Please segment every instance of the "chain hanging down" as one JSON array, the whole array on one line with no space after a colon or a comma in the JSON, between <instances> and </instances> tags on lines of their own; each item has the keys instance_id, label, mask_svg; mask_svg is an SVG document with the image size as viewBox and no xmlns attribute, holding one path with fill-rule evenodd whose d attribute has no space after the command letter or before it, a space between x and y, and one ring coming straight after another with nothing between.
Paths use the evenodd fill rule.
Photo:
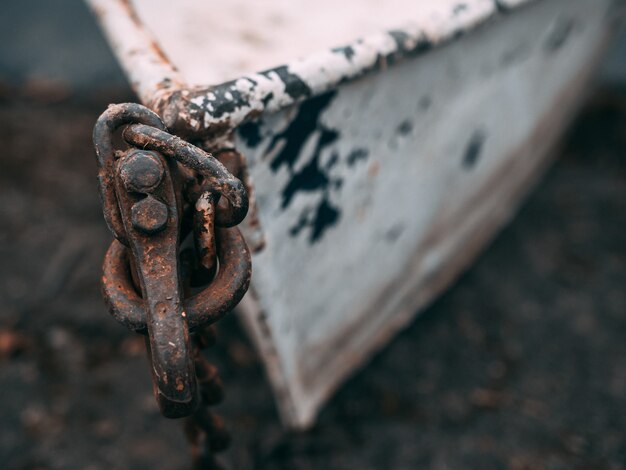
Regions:
<instances>
[{"instance_id":1,"label":"chain hanging down","mask_svg":"<svg viewBox=\"0 0 626 470\"><path fill-rule=\"evenodd\" d=\"M230 172L239 173L237 153L230 150L224 153L224 161L231 171L212 155L167 132L159 116L139 104L117 104L109 107L99 118L94 128L93 138L98 165L98 179L105 220L115 238L105 256L103 268L103 293L112 316L131 330L145 335L152 373L154 394L163 415L170 418L187 417L185 429L191 443L196 468L219 468L212 454L227 447L229 438L219 417L211 413L207 407L218 403L224 394L216 368L204 359L200 350L214 343L213 324L229 311L241 300L249 285L251 269L250 255L244 239L236 227L247 214L248 198L244 184ZM122 136L128 148L115 151L113 144L114 133L123 127ZM193 237L195 248L181 250L181 245L189 236Z\"/></svg>"}]
</instances>

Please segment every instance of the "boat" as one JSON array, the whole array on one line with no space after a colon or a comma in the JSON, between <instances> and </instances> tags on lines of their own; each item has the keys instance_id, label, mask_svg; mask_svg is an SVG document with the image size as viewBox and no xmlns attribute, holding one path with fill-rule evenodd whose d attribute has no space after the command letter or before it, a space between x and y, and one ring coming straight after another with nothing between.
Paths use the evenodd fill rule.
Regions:
<instances>
[{"instance_id":1,"label":"boat","mask_svg":"<svg viewBox=\"0 0 626 470\"><path fill-rule=\"evenodd\" d=\"M351 375L455 281L506 224L551 161L556 146L584 98L593 74L621 19L623 2L608 0L402 0L341 2L292 0L242 1L88 0L140 101L160 116L170 132L209 151L232 145L243 154L251 207L242 229L252 255L253 271L250 289L238 314L263 359L284 425L301 430L311 426L324 402Z\"/></svg>"}]
</instances>

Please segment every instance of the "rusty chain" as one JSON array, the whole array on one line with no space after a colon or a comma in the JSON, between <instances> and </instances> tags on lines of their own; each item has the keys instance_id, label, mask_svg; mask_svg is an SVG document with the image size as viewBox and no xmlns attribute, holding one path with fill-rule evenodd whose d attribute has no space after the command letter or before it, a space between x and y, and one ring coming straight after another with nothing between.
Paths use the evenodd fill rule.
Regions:
<instances>
[{"instance_id":1,"label":"rusty chain","mask_svg":"<svg viewBox=\"0 0 626 470\"><path fill-rule=\"evenodd\" d=\"M229 438L220 418L209 411L208 406L217 404L224 396L217 370L202 356L201 349L211 346L214 341L213 324L229 311L241 300L249 285L251 269L249 250L236 225L242 221L248 211L248 195L239 175L241 167L240 156L231 149L220 152L218 159L201 149L169 133L158 115L138 104L113 104L100 116L94 128L93 138L98 166L98 179L105 220L115 238L105 255L102 281L104 298L113 317L131 330L146 335L146 346L151 365L154 393L162 414L170 418L186 418L185 431L191 443L196 468L220 468L212 454L227 447ZM127 149L114 149L114 139L119 130ZM193 237L193 247L180 249L188 237Z\"/></svg>"}]
</instances>

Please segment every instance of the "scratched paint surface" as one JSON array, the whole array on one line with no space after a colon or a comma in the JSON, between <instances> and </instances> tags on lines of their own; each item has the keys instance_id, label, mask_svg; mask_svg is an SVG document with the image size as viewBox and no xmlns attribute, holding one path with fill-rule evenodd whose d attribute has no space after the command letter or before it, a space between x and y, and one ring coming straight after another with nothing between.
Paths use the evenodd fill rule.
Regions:
<instances>
[{"instance_id":1,"label":"scratched paint surface","mask_svg":"<svg viewBox=\"0 0 626 470\"><path fill-rule=\"evenodd\" d=\"M297 426L309 424L320 404L339 381L439 292L430 285L442 272L456 274L462 267L452 262L479 233L491 233L508 219L522 192L545 161L546 154L572 112L576 95L560 99L593 58L604 35L609 1L597 2L555 0L539 3L428 54L307 100L303 104L240 126L237 144L247 155L266 243L265 249L254 257L253 283L258 305L248 302L248 322L269 363L286 421ZM557 111L546 123L545 119L557 107Z\"/></svg>"}]
</instances>

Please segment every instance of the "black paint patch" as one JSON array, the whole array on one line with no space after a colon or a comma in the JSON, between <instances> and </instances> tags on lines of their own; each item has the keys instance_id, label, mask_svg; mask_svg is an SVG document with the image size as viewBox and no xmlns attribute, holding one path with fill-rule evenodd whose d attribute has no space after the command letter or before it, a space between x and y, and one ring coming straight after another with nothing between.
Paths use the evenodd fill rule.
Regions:
<instances>
[{"instance_id":1,"label":"black paint patch","mask_svg":"<svg viewBox=\"0 0 626 470\"><path fill-rule=\"evenodd\" d=\"M396 43L397 50L402 51L407 50L407 46L411 41L411 36L404 31L400 30L390 30L388 33L393 39Z\"/></svg>"},{"instance_id":2,"label":"black paint patch","mask_svg":"<svg viewBox=\"0 0 626 470\"><path fill-rule=\"evenodd\" d=\"M404 31L400 30L391 30L387 33L392 37L396 44L397 52L387 55L385 58L388 64L392 64L395 60L395 56L399 55L400 56L411 57L419 55L431 49L433 46L432 42L423 34L416 41L415 43L413 37Z\"/></svg>"},{"instance_id":3,"label":"black paint patch","mask_svg":"<svg viewBox=\"0 0 626 470\"><path fill-rule=\"evenodd\" d=\"M483 148L484 143L486 139L486 134L481 130L477 130L472 136L466 148L463 159L462 164L465 169L469 170L475 166L479 158Z\"/></svg>"},{"instance_id":4,"label":"black paint patch","mask_svg":"<svg viewBox=\"0 0 626 470\"><path fill-rule=\"evenodd\" d=\"M350 167L354 166L358 162L362 160L364 161L368 159L369 154L368 150L364 148L356 148L349 153L347 157L347 162Z\"/></svg>"},{"instance_id":5,"label":"black paint patch","mask_svg":"<svg viewBox=\"0 0 626 470\"><path fill-rule=\"evenodd\" d=\"M304 229L309 225L309 217L310 211L306 210L302 212L298 221L294 226L289 229L290 236L294 237L298 235Z\"/></svg>"},{"instance_id":6,"label":"black paint patch","mask_svg":"<svg viewBox=\"0 0 626 470\"><path fill-rule=\"evenodd\" d=\"M218 119L224 115L231 113L244 106L249 106L248 98L235 88L235 81L230 81L209 89L204 98L202 107L213 117ZM213 94L213 99L208 98L209 93Z\"/></svg>"},{"instance_id":7,"label":"black paint patch","mask_svg":"<svg viewBox=\"0 0 626 470\"><path fill-rule=\"evenodd\" d=\"M297 173L293 173L289 182L282 192L282 202L281 207L284 209L290 204L294 196L299 192L313 192L321 190L324 191L329 187L330 181L327 170L331 168L322 168L320 164L320 154L322 149L336 140L339 134L335 131L329 130L323 130L318 140L312 159Z\"/></svg>"},{"instance_id":8,"label":"black paint patch","mask_svg":"<svg viewBox=\"0 0 626 470\"><path fill-rule=\"evenodd\" d=\"M406 58L410 58L418 56L431 49L433 45L431 41L423 34L417 39L402 30L392 30L387 32L396 43L396 49L387 54L378 54L374 69L381 70L385 70L399 61Z\"/></svg>"},{"instance_id":9,"label":"black paint patch","mask_svg":"<svg viewBox=\"0 0 626 470\"><path fill-rule=\"evenodd\" d=\"M396 131L399 135L405 136L411 133L413 129L413 123L411 120L407 119L403 121L402 121L397 128Z\"/></svg>"},{"instance_id":10,"label":"black paint patch","mask_svg":"<svg viewBox=\"0 0 626 470\"><path fill-rule=\"evenodd\" d=\"M405 224L399 223L390 227L385 233L384 237L387 242L392 243L398 240L406 228Z\"/></svg>"},{"instance_id":11,"label":"black paint patch","mask_svg":"<svg viewBox=\"0 0 626 470\"><path fill-rule=\"evenodd\" d=\"M428 96L423 96L419 101L418 105L420 109L424 110L424 111L429 109L432 103L432 99Z\"/></svg>"},{"instance_id":12,"label":"black paint patch","mask_svg":"<svg viewBox=\"0 0 626 470\"><path fill-rule=\"evenodd\" d=\"M327 198L324 198L318 207L314 217L312 230L309 242L314 243L321 238L326 229L336 224L339 220L341 215L339 210L331 205Z\"/></svg>"},{"instance_id":13,"label":"black paint patch","mask_svg":"<svg viewBox=\"0 0 626 470\"><path fill-rule=\"evenodd\" d=\"M504 53L501 59L502 65L506 67L515 63L521 62L530 57L530 47L526 44L518 44L518 45Z\"/></svg>"},{"instance_id":14,"label":"black paint patch","mask_svg":"<svg viewBox=\"0 0 626 470\"><path fill-rule=\"evenodd\" d=\"M555 23L544 44L544 49L549 53L555 52L563 47L571 36L574 29L575 23L572 19L559 18Z\"/></svg>"},{"instance_id":15,"label":"black paint patch","mask_svg":"<svg viewBox=\"0 0 626 470\"><path fill-rule=\"evenodd\" d=\"M302 103L296 116L285 130L274 137L271 142L266 153L271 153L278 143L284 140L285 144L282 149L272 161L270 167L273 172L277 172L285 164L291 171L296 161L299 156L302 149L307 140L320 126L318 122L320 115L328 106L336 94L334 90L310 99Z\"/></svg>"},{"instance_id":16,"label":"black paint patch","mask_svg":"<svg viewBox=\"0 0 626 470\"><path fill-rule=\"evenodd\" d=\"M325 231L331 226L335 225L340 219L341 215L340 211L331 204L325 196L314 212L309 210L302 213L297 224L289 230L290 235L294 237L299 235L301 231L308 227L312 228L308 239L311 244L315 243L321 239Z\"/></svg>"},{"instance_id":17,"label":"black paint patch","mask_svg":"<svg viewBox=\"0 0 626 470\"><path fill-rule=\"evenodd\" d=\"M238 134L246 144L249 148L254 148L261 142L262 138L260 131L261 122L249 121L239 126L237 130Z\"/></svg>"},{"instance_id":18,"label":"black paint patch","mask_svg":"<svg viewBox=\"0 0 626 470\"><path fill-rule=\"evenodd\" d=\"M465 3L461 3L456 5L453 7L453 15L455 15L455 16L467 10L468 7L467 6Z\"/></svg>"},{"instance_id":19,"label":"black paint patch","mask_svg":"<svg viewBox=\"0 0 626 470\"><path fill-rule=\"evenodd\" d=\"M466 33L467 32L463 29L458 29L454 31L452 35L453 40L457 40L463 37Z\"/></svg>"},{"instance_id":20,"label":"black paint patch","mask_svg":"<svg viewBox=\"0 0 626 470\"><path fill-rule=\"evenodd\" d=\"M267 106L270 101L274 98L274 96L273 92L271 92L268 94L263 98L262 97L262 102L264 106Z\"/></svg>"},{"instance_id":21,"label":"black paint patch","mask_svg":"<svg viewBox=\"0 0 626 470\"><path fill-rule=\"evenodd\" d=\"M305 101L301 104L295 117L284 131L274 136L265 154L271 154L280 143L284 145L270 163L270 169L276 173L283 167L287 168L291 176L289 181L282 191L281 208L286 209L298 193L322 192L322 198L316 209L309 208L302 213L298 222L289 232L291 236L297 236L306 226L311 228L311 243L318 241L326 230L336 223L340 217L340 210L331 204L329 194L331 189L340 190L343 181L329 177L329 172L339 161L339 156L335 151L326 164L322 166L321 157L322 151L334 143L340 135L337 130L326 127L320 120L321 113L329 106L336 94L334 90ZM307 162L301 170L295 171L294 167L305 145L311 139L317 139L311 156L307 156Z\"/></svg>"},{"instance_id":22,"label":"black paint patch","mask_svg":"<svg viewBox=\"0 0 626 470\"><path fill-rule=\"evenodd\" d=\"M499 13L507 13L510 9L509 7L502 2L502 0L494 0L494 4L496 9Z\"/></svg>"},{"instance_id":23,"label":"black paint patch","mask_svg":"<svg viewBox=\"0 0 626 470\"><path fill-rule=\"evenodd\" d=\"M251 83L253 90L258 84L258 82L253 79L249 77L244 77L244 79Z\"/></svg>"},{"instance_id":24,"label":"black paint patch","mask_svg":"<svg viewBox=\"0 0 626 470\"><path fill-rule=\"evenodd\" d=\"M339 160L339 156L337 152L333 152L329 160L323 168L327 171L337 164Z\"/></svg>"},{"instance_id":25,"label":"black paint patch","mask_svg":"<svg viewBox=\"0 0 626 470\"><path fill-rule=\"evenodd\" d=\"M287 66L282 66L259 73L262 75L269 78L273 74L277 74L285 86L285 92L295 101L300 99L309 97L312 95L312 91L306 83L297 75L290 73Z\"/></svg>"},{"instance_id":26,"label":"black paint patch","mask_svg":"<svg viewBox=\"0 0 626 470\"><path fill-rule=\"evenodd\" d=\"M343 54L349 62L350 61L351 61L355 54L354 48L350 46L347 46L343 47L339 47L331 49L332 52L335 53Z\"/></svg>"}]
</instances>

